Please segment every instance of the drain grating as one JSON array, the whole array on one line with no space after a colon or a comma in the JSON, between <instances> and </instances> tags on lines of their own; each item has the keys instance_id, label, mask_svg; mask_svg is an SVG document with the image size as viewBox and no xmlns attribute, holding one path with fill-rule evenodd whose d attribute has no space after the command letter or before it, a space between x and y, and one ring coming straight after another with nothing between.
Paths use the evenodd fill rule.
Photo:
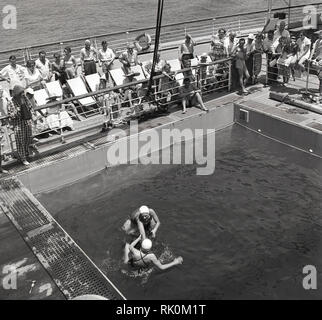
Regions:
<instances>
[{"instance_id":1,"label":"drain grating","mask_svg":"<svg viewBox=\"0 0 322 320\"><path fill-rule=\"evenodd\" d=\"M0 208L8 217L16 227L21 235L67 299L72 299L84 295L98 295L106 298L110 300L121 300L125 299L124 297L111 282L84 253L73 240L59 225L24 186L17 179L11 178L4 180L0 180Z\"/></svg>"}]
</instances>

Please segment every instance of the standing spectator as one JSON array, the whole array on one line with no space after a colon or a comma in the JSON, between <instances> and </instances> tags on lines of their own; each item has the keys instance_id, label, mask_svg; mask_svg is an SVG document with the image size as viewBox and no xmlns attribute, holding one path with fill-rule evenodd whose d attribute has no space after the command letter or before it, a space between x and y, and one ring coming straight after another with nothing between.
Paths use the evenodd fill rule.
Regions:
<instances>
[{"instance_id":1,"label":"standing spectator","mask_svg":"<svg viewBox=\"0 0 322 320\"><path fill-rule=\"evenodd\" d=\"M102 71L104 74L107 81L109 78L109 73L108 71L112 69L114 61L116 57L115 54L112 49L108 48L108 44L107 41L103 41L102 44L102 49L99 50L99 52L98 57L102 67Z\"/></svg>"},{"instance_id":2,"label":"standing spectator","mask_svg":"<svg viewBox=\"0 0 322 320\"><path fill-rule=\"evenodd\" d=\"M227 57L230 57L236 48L238 44L238 41L236 41L236 36L237 36L235 32L230 30L229 35L224 41L224 45Z\"/></svg>"},{"instance_id":3,"label":"standing spectator","mask_svg":"<svg viewBox=\"0 0 322 320\"><path fill-rule=\"evenodd\" d=\"M313 47L310 60L313 60L312 63L316 70L319 81L319 102L322 103L322 30L320 30L316 32L317 33L319 37L314 44Z\"/></svg>"},{"instance_id":4,"label":"standing spectator","mask_svg":"<svg viewBox=\"0 0 322 320\"><path fill-rule=\"evenodd\" d=\"M29 87L33 89L34 90L39 90L43 88L43 82L44 80L39 70L35 66L35 61L31 60L28 60L26 65L27 67L25 77L26 83L26 87Z\"/></svg>"},{"instance_id":5,"label":"standing spectator","mask_svg":"<svg viewBox=\"0 0 322 320\"><path fill-rule=\"evenodd\" d=\"M122 53L119 57L119 61L121 62L123 66L123 70L125 74L127 74L131 73L131 67L138 65L142 65L143 64L139 61L138 56L137 50L135 48L134 44L128 44L127 49L127 50Z\"/></svg>"},{"instance_id":6,"label":"standing spectator","mask_svg":"<svg viewBox=\"0 0 322 320\"><path fill-rule=\"evenodd\" d=\"M194 47L196 46L196 42L193 40L191 35L190 34L186 34L184 43L180 45L179 50L179 59L181 63L182 67L182 68L186 68L187 59L188 60L190 60L194 58L195 57L194 52Z\"/></svg>"},{"instance_id":7,"label":"standing spectator","mask_svg":"<svg viewBox=\"0 0 322 320\"><path fill-rule=\"evenodd\" d=\"M274 44L273 40L274 38L274 30L269 30L267 36L263 42L263 49L265 54L266 52L267 62L267 84L271 83L272 81L276 81L277 77L278 70L275 63L274 67L273 65L276 61L274 56L275 52Z\"/></svg>"},{"instance_id":8,"label":"standing spectator","mask_svg":"<svg viewBox=\"0 0 322 320\"><path fill-rule=\"evenodd\" d=\"M39 51L39 58L36 60L35 65L36 67L40 72L44 81L49 82L51 82L53 75L51 71L51 64L49 60L49 59L46 58L46 53L45 51L41 51L40 53Z\"/></svg>"},{"instance_id":9,"label":"standing spectator","mask_svg":"<svg viewBox=\"0 0 322 320\"><path fill-rule=\"evenodd\" d=\"M226 30L224 29L219 29L218 34L212 37L211 40L211 53L210 55L213 61L220 60L221 60L227 57L227 53L225 48L226 36Z\"/></svg>"},{"instance_id":10,"label":"standing spectator","mask_svg":"<svg viewBox=\"0 0 322 320\"><path fill-rule=\"evenodd\" d=\"M312 52L311 55L311 59L314 60L321 60L322 58L322 30L320 30L315 33L318 34L318 38L315 42L313 46Z\"/></svg>"},{"instance_id":11,"label":"standing spectator","mask_svg":"<svg viewBox=\"0 0 322 320\"><path fill-rule=\"evenodd\" d=\"M82 65L82 70L85 76L97 73L96 61L98 60L98 53L96 49L91 45L91 41L86 39L85 43L85 47L81 49L80 56L81 61Z\"/></svg>"},{"instance_id":12,"label":"standing spectator","mask_svg":"<svg viewBox=\"0 0 322 320\"><path fill-rule=\"evenodd\" d=\"M276 45L277 47L279 38L284 37L290 40L290 34L288 30L286 30L286 25L285 21L281 21L279 26L277 30L276 30L274 34L274 38L273 40L275 47Z\"/></svg>"},{"instance_id":13,"label":"standing spectator","mask_svg":"<svg viewBox=\"0 0 322 320\"><path fill-rule=\"evenodd\" d=\"M72 55L72 51L70 47L66 47L64 50L63 62L67 79L72 79L76 77L77 69L77 63L76 58Z\"/></svg>"},{"instance_id":14,"label":"standing spectator","mask_svg":"<svg viewBox=\"0 0 322 320\"><path fill-rule=\"evenodd\" d=\"M245 85L250 77L247 69L246 62L247 55L245 45L245 40L246 39L243 38L239 39L239 44L235 51L234 55L235 59L235 64L236 68L238 71L239 79L239 83L241 88L241 92L242 94L246 94L250 93L246 90Z\"/></svg>"},{"instance_id":15,"label":"standing spectator","mask_svg":"<svg viewBox=\"0 0 322 320\"><path fill-rule=\"evenodd\" d=\"M200 89L198 91L193 83L192 84L190 78L185 78L183 82L183 86L180 89L180 95L182 99L183 112L181 113L185 114L186 112L186 108L195 106L198 102L200 105L202 110L208 112L208 110L205 106L200 93Z\"/></svg>"},{"instance_id":16,"label":"standing spectator","mask_svg":"<svg viewBox=\"0 0 322 320\"><path fill-rule=\"evenodd\" d=\"M65 70L64 62L63 60L60 52L58 52L54 54L54 61L51 65L53 75L55 76L55 81L59 80L61 84L62 85L66 84L66 80L67 76Z\"/></svg>"},{"instance_id":17,"label":"standing spectator","mask_svg":"<svg viewBox=\"0 0 322 320\"><path fill-rule=\"evenodd\" d=\"M253 34L249 34L245 48L246 50L246 65L250 78L252 81L253 83L254 71L254 60L255 44L254 42L255 38Z\"/></svg>"},{"instance_id":18,"label":"standing spectator","mask_svg":"<svg viewBox=\"0 0 322 320\"><path fill-rule=\"evenodd\" d=\"M291 47L290 42L287 37L281 37L279 42L280 42L279 46L283 49L281 49L281 54L277 62L279 72L278 72L283 78L283 83L286 84L289 82L290 74L290 66L293 56L291 51Z\"/></svg>"},{"instance_id":19,"label":"standing spectator","mask_svg":"<svg viewBox=\"0 0 322 320\"><path fill-rule=\"evenodd\" d=\"M9 114L13 121L14 130L18 156L23 165L28 166L29 162L26 160L29 155L29 148L33 141L32 134L32 115L31 111L33 107L27 98L24 93L24 88L20 85L15 85L12 91L12 106Z\"/></svg>"},{"instance_id":20,"label":"standing spectator","mask_svg":"<svg viewBox=\"0 0 322 320\"><path fill-rule=\"evenodd\" d=\"M0 86L0 118L5 117L8 115L8 109L7 107L10 102L10 97L8 93ZM2 145L3 133L5 133L7 129L4 127L5 128L1 128L1 127L3 123L0 119L0 173L5 174L8 172L2 168Z\"/></svg>"},{"instance_id":21,"label":"standing spectator","mask_svg":"<svg viewBox=\"0 0 322 320\"><path fill-rule=\"evenodd\" d=\"M304 64L309 58L311 53L310 51L311 45L311 41L305 35L304 31L301 31L299 38L296 43L297 43L299 50L298 54L298 58L297 62L300 69L303 73L305 71L305 67Z\"/></svg>"},{"instance_id":22,"label":"standing spectator","mask_svg":"<svg viewBox=\"0 0 322 320\"><path fill-rule=\"evenodd\" d=\"M20 85L25 88L25 68L22 66L17 64L16 61L16 56L12 55L14 56L10 56L9 61L9 65L4 68L0 71L0 79L2 79L6 80L9 84L10 95L11 93L12 95L12 91L15 85Z\"/></svg>"},{"instance_id":23,"label":"standing spectator","mask_svg":"<svg viewBox=\"0 0 322 320\"><path fill-rule=\"evenodd\" d=\"M258 81L258 75L261 73L262 69L262 56L264 51L263 46L263 35L262 33L258 33L255 37L254 48L255 46L253 62L254 64L253 68L254 74L254 83L257 83Z\"/></svg>"}]
</instances>

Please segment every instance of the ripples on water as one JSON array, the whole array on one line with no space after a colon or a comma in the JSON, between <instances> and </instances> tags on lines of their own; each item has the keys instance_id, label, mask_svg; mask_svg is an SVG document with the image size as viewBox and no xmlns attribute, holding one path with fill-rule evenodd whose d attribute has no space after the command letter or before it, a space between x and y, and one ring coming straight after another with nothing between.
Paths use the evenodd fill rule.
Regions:
<instances>
[{"instance_id":1,"label":"ripples on water","mask_svg":"<svg viewBox=\"0 0 322 320\"><path fill-rule=\"evenodd\" d=\"M64 40L126 30L155 25L156 19L157 0L59 0L12 0L8 2L17 7L18 15L18 30L1 30L0 37L1 51L8 49ZM163 23L171 23L202 18L206 18L233 13L247 12L250 7L252 11L266 9L266 0L171 0L167 0L164 11ZM298 4L320 2L311 0L307 1L293 0L293 5ZM284 1L275 1L277 6L285 6ZM0 2L0 13L5 4Z\"/></svg>"},{"instance_id":2,"label":"ripples on water","mask_svg":"<svg viewBox=\"0 0 322 320\"><path fill-rule=\"evenodd\" d=\"M263 299L270 298L321 298L320 291L307 292L302 289L302 268L309 263L322 268L322 218L321 214L322 166L321 160L262 137L238 126L220 132L216 136L216 173L211 177L197 177L193 166L130 166L117 168L62 190L39 196L40 200L86 252L102 269L129 299L204 299L245 298ZM125 269L121 262L124 237L120 229L128 214L143 204L151 205L158 213L162 223L156 244L157 254L168 260L173 256L183 255L184 265L163 274L155 272L137 276Z\"/></svg>"}]
</instances>

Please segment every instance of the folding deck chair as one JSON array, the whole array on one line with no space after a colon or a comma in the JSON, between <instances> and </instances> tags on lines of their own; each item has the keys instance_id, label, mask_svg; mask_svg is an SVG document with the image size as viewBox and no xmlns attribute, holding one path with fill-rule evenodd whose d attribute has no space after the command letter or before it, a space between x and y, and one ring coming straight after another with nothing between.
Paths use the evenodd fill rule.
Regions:
<instances>
[{"instance_id":1,"label":"folding deck chair","mask_svg":"<svg viewBox=\"0 0 322 320\"><path fill-rule=\"evenodd\" d=\"M171 67L171 71L174 72L176 72L182 69L181 66L180 61L177 59L173 60L169 60L168 62ZM176 75L176 79L181 86L183 85L183 81L184 77L183 73L177 73Z\"/></svg>"},{"instance_id":2,"label":"folding deck chair","mask_svg":"<svg viewBox=\"0 0 322 320\"><path fill-rule=\"evenodd\" d=\"M70 90L75 97L89 93L83 80L81 77L78 77L73 79L67 80L67 83ZM97 102L92 96L84 98L78 100L79 105L82 107L86 108L94 106L97 106Z\"/></svg>"},{"instance_id":3,"label":"folding deck chair","mask_svg":"<svg viewBox=\"0 0 322 320\"><path fill-rule=\"evenodd\" d=\"M85 76L85 79L89 88L90 88L91 92L95 92L99 86L101 77L99 77L101 76L97 73L91 75Z\"/></svg>"},{"instance_id":4,"label":"folding deck chair","mask_svg":"<svg viewBox=\"0 0 322 320\"><path fill-rule=\"evenodd\" d=\"M112 78L116 86L120 86L123 85L125 79L125 75L124 71L120 68L119 69L109 70L110 75Z\"/></svg>"}]
</instances>

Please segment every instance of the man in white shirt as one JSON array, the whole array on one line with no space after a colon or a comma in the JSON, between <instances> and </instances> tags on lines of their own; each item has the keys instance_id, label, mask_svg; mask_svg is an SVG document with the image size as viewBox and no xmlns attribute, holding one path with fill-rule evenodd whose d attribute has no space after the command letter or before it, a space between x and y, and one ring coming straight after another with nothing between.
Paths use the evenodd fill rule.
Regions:
<instances>
[{"instance_id":1,"label":"man in white shirt","mask_svg":"<svg viewBox=\"0 0 322 320\"><path fill-rule=\"evenodd\" d=\"M38 70L39 70L42 77L46 82L51 82L53 77L53 75L51 71L51 65L50 61L46 58L46 53L45 51L41 51L40 53L39 51L39 58L35 61L35 65Z\"/></svg>"},{"instance_id":2,"label":"man in white shirt","mask_svg":"<svg viewBox=\"0 0 322 320\"><path fill-rule=\"evenodd\" d=\"M305 35L303 31L302 31L298 40L297 39L297 44L299 48L298 59L298 64L302 71L302 72L306 70L305 69L304 63L309 59L311 51L310 52L311 45L311 41Z\"/></svg>"},{"instance_id":3,"label":"man in white shirt","mask_svg":"<svg viewBox=\"0 0 322 320\"><path fill-rule=\"evenodd\" d=\"M238 40L236 39L236 35L237 36L235 32L231 31L229 34L229 35L224 41L224 46L226 51L227 57L230 57L237 47L238 45Z\"/></svg>"},{"instance_id":4,"label":"man in white shirt","mask_svg":"<svg viewBox=\"0 0 322 320\"><path fill-rule=\"evenodd\" d=\"M289 31L285 29L286 25L285 21L281 21L278 29L275 31L274 36L274 37L273 41L275 49L278 46L278 42L279 38L283 37L287 37L285 38L290 39L290 35Z\"/></svg>"},{"instance_id":5,"label":"man in white shirt","mask_svg":"<svg viewBox=\"0 0 322 320\"><path fill-rule=\"evenodd\" d=\"M85 43L85 47L81 49L80 53L80 57L82 66L82 70L85 76L97 73L96 62L96 61L98 57L98 53L96 49L91 45L91 41L86 39Z\"/></svg>"},{"instance_id":6,"label":"man in white shirt","mask_svg":"<svg viewBox=\"0 0 322 320\"><path fill-rule=\"evenodd\" d=\"M9 83L9 87L10 93L11 93L15 85L20 85L24 87L25 87L25 76L26 68L16 63L16 56L10 56L9 61L9 65L4 68L0 71L0 78L7 81Z\"/></svg>"},{"instance_id":7,"label":"man in white shirt","mask_svg":"<svg viewBox=\"0 0 322 320\"><path fill-rule=\"evenodd\" d=\"M109 75L108 71L111 70L114 61L116 56L112 49L108 48L108 44L107 41L103 41L102 44L102 49L99 50L98 56L100 63L102 67L102 70L105 75L107 80L109 79Z\"/></svg>"}]
</instances>

